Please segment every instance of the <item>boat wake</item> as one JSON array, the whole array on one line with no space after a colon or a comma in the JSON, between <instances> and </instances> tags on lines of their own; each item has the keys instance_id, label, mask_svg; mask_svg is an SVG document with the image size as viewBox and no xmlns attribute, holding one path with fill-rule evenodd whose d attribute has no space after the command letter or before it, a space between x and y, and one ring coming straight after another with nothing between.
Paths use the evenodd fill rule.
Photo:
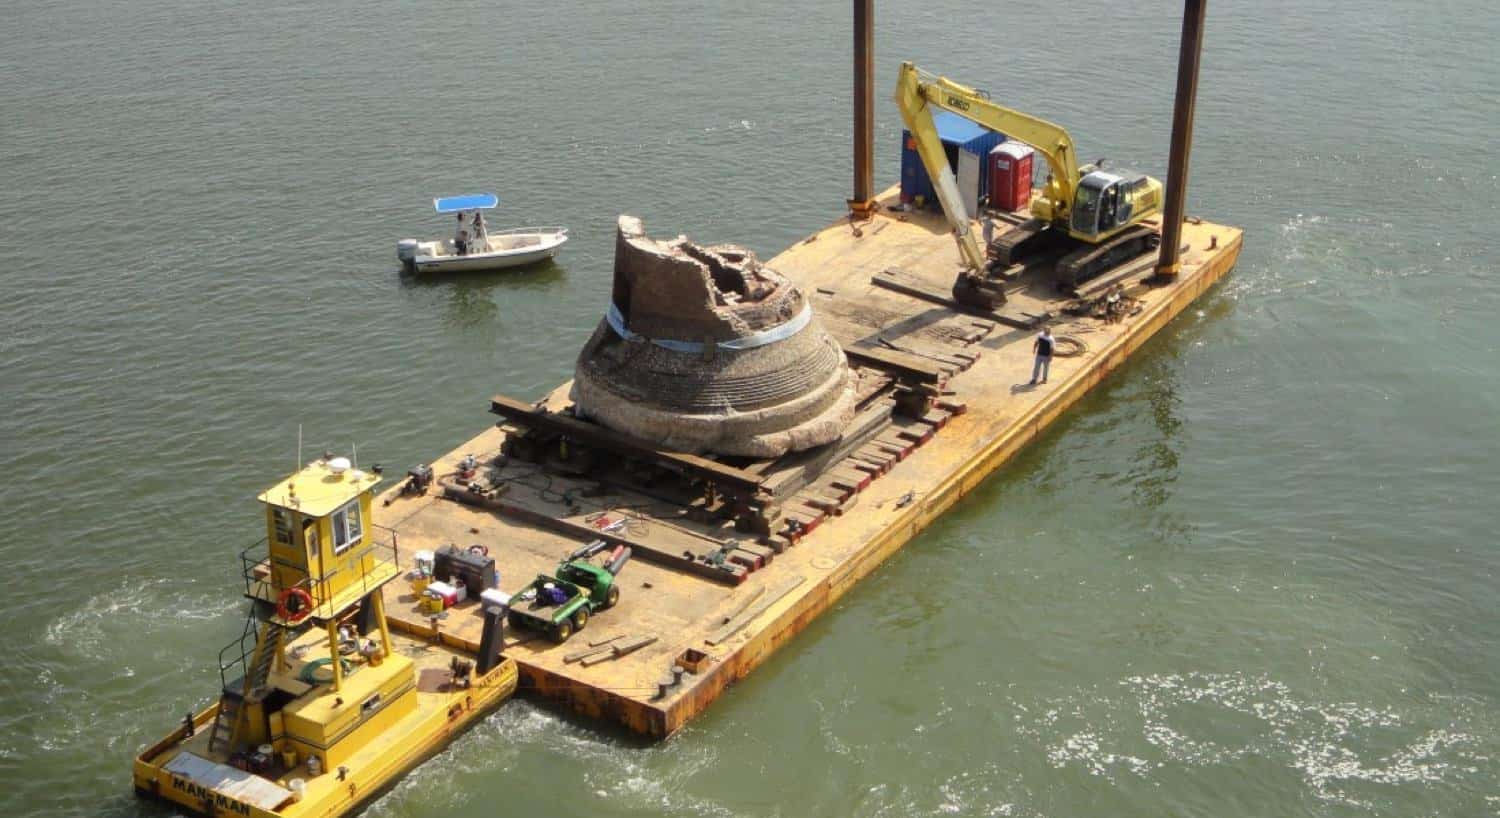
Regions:
<instances>
[{"instance_id":1,"label":"boat wake","mask_svg":"<svg viewBox=\"0 0 1500 818\"><path fill-rule=\"evenodd\" d=\"M1294 771L1316 799L1374 809L1382 799L1381 790L1390 787L1461 788L1483 768L1493 768L1497 750L1492 715L1471 702L1431 697L1431 712L1405 713L1392 708L1347 701L1321 701L1299 695L1286 684L1266 676L1194 673L1127 677L1119 682L1118 692L1101 691L1049 702L1021 730L1044 744L1047 760L1056 768L1075 767L1114 783L1122 775L1149 779L1165 769L1244 763L1252 758Z\"/></svg>"},{"instance_id":2,"label":"boat wake","mask_svg":"<svg viewBox=\"0 0 1500 818\"><path fill-rule=\"evenodd\" d=\"M437 756L417 768L367 811L369 818L391 818L412 814L419 805L423 814L455 813L503 801L509 813L524 814L556 807L558 797L578 802L594 799L624 813L637 809L643 814L679 816L734 816L739 811L685 792L690 780L714 766L714 748L693 742L672 741L644 747L611 738L525 702L512 700ZM567 793L514 786L514 782L551 780L561 768L576 776Z\"/></svg>"},{"instance_id":3,"label":"boat wake","mask_svg":"<svg viewBox=\"0 0 1500 818\"><path fill-rule=\"evenodd\" d=\"M161 644L168 631L181 630L189 633L199 631L199 626L180 624L227 618L224 594L197 592L183 586L187 581L177 578L159 578L124 585L99 595L83 598L81 606L56 618L47 625L44 635L45 644L92 658L118 651L122 656L138 652L143 644ZM139 638L153 635L159 638L144 640Z\"/></svg>"}]
</instances>

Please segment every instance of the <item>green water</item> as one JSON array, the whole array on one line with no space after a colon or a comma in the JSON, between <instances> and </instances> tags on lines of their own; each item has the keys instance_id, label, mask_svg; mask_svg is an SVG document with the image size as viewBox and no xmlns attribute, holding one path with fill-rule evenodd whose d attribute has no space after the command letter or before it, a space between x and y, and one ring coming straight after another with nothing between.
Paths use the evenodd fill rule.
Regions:
<instances>
[{"instance_id":1,"label":"green water","mask_svg":"<svg viewBox=\"0 0 1500 818\"><path fill-rule=\"evenodd\" d=\"M1497 615L1500 377L1497 259L1500 16L1486 3L1222 2L1210 6L1189 208L1247 231L1239 268L1028 450L670 742L647 747L522 701L507 706L374 804L370 816L535 815L1483 816L1500 814L1500 631ZM235 553L260 535L253 494L293 467L299 423L311 452L329 446L401 468L447 450L485 425L491 391L531 397L564 379L606 300L614 217L631 211L658 233L744 242L768 257L835 216L849 190L848 3L426 3L210 4L168 0L17 1L0 27L0 453L5 581L0 612L0 813L9 817L167 815L130 797L129 757L214 693L217 653L242 627ZM1000 100L1069 125L1083 152L1164 176L1179 9L1172 3L1005 5L941 1L878 8L878 176L895 180L899 126L885 91L903 57L989 89ZM427 197L480 189L502 194L493 225L566 223L574 238L555 265L518 273L416 282L396 269L395 239L445 231Z\"/></svg>"}]
</instances>

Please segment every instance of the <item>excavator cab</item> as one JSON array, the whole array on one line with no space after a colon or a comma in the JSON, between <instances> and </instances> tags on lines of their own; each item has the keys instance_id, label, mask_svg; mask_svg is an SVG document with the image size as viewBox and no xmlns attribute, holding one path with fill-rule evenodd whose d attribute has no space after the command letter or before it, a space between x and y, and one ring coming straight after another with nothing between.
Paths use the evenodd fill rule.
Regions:
<instances>
[{"instance_id":1,"label":"excavator cab","mask_svg":"<svg viewBox=\"0 0 1500 818\"><path fill-rule=\"evenodd\" d=\"M1071 212L1069 227L1073 235L1089 238L1103 238L1130 224L1137 213L1160 205L1159 182L1154 199L1149 196L1154 180L1136 173L1126 176L1097 170L1087 174L1080 179Z\"/></svg>"}]
</instances>

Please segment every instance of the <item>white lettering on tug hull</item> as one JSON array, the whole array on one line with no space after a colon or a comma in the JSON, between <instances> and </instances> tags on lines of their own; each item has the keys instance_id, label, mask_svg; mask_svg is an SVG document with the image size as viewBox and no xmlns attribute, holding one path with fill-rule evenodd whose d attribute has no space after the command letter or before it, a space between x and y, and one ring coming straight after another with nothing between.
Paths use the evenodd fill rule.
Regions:
<instances>
[{"instance_id":1,"label":"white lettering on tug hull","mask_svg":"<svg viewBox=\"0 0 1500 818\"><path fill-rule=\"evenodd\" d=\"M207 804L242 815L251 815L250 805L214 791L194 781L173 776L171 783L174 789L199 799Z\"/></svg>"}]
</instances>

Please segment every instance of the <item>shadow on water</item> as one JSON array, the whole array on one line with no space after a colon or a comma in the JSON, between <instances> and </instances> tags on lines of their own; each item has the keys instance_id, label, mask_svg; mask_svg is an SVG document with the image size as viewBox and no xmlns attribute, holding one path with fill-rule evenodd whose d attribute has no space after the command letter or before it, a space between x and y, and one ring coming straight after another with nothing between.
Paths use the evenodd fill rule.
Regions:
<instances>
[{"instance_id":1,"label":"shadow on water","mask_svg":"<svg viewBox=\"0 0 1500 818\"><path fill-rule=\"evenodd\" d=\"M1162 506L1171 496L1171 488L1178 478L1180 437L1183 423L1179 414L1181 399L1177 393L1174 374L1160 356L1147 363L1145 377L1141 379L1142 395L1150 410L1150 420L1157 433L1136 448L1133 468L1128 475L1134 502L1143 508L1152 509Z\"/></svg>"},{"instance_id":2,"label":"shadow on water","mask_svg":"<svg viewBox=\"0 0 1500 818\"><path fill-rule=\"evenodd\" d=\"M1146 363L1137 400L1143 400L1149 408L1151 431L1136 448L1132 467L1127 475L1133 503L1150 517L1143 529L1153 533L1157 547L1171 551L1181 550L1189 545L1194 529L1191 522L1173 511L1170 505L1181 470L1180 460L1184 443L1181 410L1182 400L1178 392L1178 373L1172 365L1173 356L1156 356Z\"/></svg>"},{"instance_id":3,"label":"shadow on water","mask_svg":"<svg viewBox=\"0 0 1500 818\"><path fill-rule=\"evenodd\" d=\"M415 273L402 270L400 277L402 288L414 290L443 287L448 289L450 294L444 317L445 323L460 328L480 326L494 320L499 312L499 305L491 295L491 291L503 286L508 290L526 293L552 291L566 282L567 269L551 258L525 267L489 271L434 273Z\"/></svg>"},{"instance_id":4,"label":"shadow on water","mask_svg":"<svg viewBox=\"0 0 1500 818\"><path fill-rule=\"evenodd\" d=\"M1002 504L1019 499L1078 502L1077 496L1090 496L1098 512L1114 519L1107 527L1149 532L1149 539L1157 549L1178 550L1188 546L1194 527L1175 510L1174 501L1187 436L1183 418L1181 348L1188 343L1178 324L1153 339L1095 389L1085 395L1034 441L960 502L953 517L961 521L988 504ZM1013 394L1049 388L1027 384L1028 369L1010 389ZM1082 478L1094 483L1093 489L1078 484Z\"/></svg>"}]
</instances>

